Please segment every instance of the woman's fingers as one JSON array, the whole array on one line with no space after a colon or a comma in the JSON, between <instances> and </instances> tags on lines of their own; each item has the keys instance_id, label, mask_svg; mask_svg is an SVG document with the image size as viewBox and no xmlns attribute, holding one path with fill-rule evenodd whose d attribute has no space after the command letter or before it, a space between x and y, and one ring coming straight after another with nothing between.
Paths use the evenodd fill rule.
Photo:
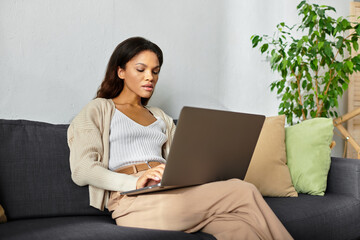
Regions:
<instances>
[{"instance_id":1,"label":"woman's fingers","mask_svg":"<svg viewBox=\"0 0 360 240\"><path fill-rule=\"evenodd\" d=\"M153 170L158 171L162 174L163 174L165 166L165 164L161 164L157 166L153 168L152 168L148 170Z\"/></svg>"},{"instance_id":2,"label":"woman's fingers","mask_svg":"<svg viewBox=\"0 0 360 240\"><path fill-rule=\"evenodd\" d=\"M147 182L146 186L150 186L158 184L160 181L157 181L151 180Z\"/></svg>"},{"instance_id":3,"label":"woman's fingers","mask_svg":"<svg viewBox=\"0 0 360 240\"><path fill-rule=\"evenodd\" d=\"M147 177L152 179L158 181L162 179L162 176L164 171L164 164L162 164L163 166L160 166L160 165L156 167L150 169L145 172L144 175L147 176Z\"/></svg>"},{"instance_id":4,"label":"woman's fingers","mask_svg":"<svg viewBox=\"0 0 360 240\"><path fill-rule=\"evenodd\" d=\"M156 184L160 182L161 180L158 176L150 174L143 174L138 180L136 186L137 189L140 188L146 187L147 186Z\"/></svg>"},{"instance_id":5,"label":"woman's fingers","mask_svg":"<svg viewBox=\"0 0 360 240\"><path fill-rule=\"evenodd\" d=\"M157 172L155 173L156 172L147 174L147 178L150 179L157 181L160 181L162 176L160 173Z\"/></svg>"},{"instance_id":6,"label":"woman's fingers","mask_svg":"<svg viewBox=\"0 0 360 240\"><path fill-rule=\"evenodd\" d=\"M147 186L156 184L160 182L161 181L165 166L164 164L161 164L157 166L146 171L138 180L136 186L137 189L140 188L146 187Z\"/></svg>"}]
</instances>

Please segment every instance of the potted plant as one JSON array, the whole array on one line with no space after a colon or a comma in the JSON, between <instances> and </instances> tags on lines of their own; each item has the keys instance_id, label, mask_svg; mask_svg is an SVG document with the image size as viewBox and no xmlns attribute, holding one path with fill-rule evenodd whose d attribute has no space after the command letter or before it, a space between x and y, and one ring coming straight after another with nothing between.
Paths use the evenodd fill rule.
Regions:
<instances>
[{"instance_id":1,"label":"potted plant","mask_svg":"<svg viewBox=\"0 0 360 240\"><path fill-rule=\"evenodd\" d=\"M304 0L297 6L298 14L302 19L300 23L293 26L289 26L283 22L277 24L277 30L272 37L265 35L253 35L251 39L253 48L259 47L260 51L268 57L271 69L280 73L281 78L271 83L271 91L276 90L281 100L279 107L279 114L285 114L287 118L287 123L292 124L309 118L324 117L337 117L338 100L348 88L349 80L349 74L360 71L360 55L352 57L351 53L359 49L358 41L360 34L360 25L349 21L342 16L336 19L329 16L328 12L337 12L333 7L324 5L310 4Z\"/></svg>"}]
</instances>

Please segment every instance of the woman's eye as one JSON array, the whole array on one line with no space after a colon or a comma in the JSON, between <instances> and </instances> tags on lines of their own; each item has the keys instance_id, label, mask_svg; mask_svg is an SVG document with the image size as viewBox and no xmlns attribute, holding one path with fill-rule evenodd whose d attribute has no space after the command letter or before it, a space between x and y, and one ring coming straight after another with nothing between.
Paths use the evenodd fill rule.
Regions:
<instances>
[{"instance_id":1,"label":"woman's eye","mask_svg":"<svg viewBox=\"0 0 360 240\"><path fill-rule=\"evenodd\" d=\"M142 69L137 69L138 72L144 72L144 70Z\"/></svg>"},{"instance_id":2,"label":"woman's eye","mask_svg":"<svg viewBox=\"0 0 360 240\"><path fill-rule=\"evenodd\" d=\"M153 74L158 75L159 73L159 71L153 71Z\"/></svg>"}]
</instances>

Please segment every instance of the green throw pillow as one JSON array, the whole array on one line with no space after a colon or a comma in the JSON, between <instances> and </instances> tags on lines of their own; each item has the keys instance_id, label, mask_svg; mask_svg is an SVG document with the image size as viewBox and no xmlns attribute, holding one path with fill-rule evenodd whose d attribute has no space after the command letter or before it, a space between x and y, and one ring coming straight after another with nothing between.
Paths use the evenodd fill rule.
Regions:
<instances>
[{"instance_id":1,"label":"green throw pillow","mask_svg":"<svg viewBox=\"0 0 360 240\"><path fill-rule=\"evenodd\" d=\"M293 184L297 192L323 196L325 192L327 184L327 177L330 166L331 158L331 151L330 146L333 136L333 121L329 118L316 118L314 119L306 120L296 125L292 126L286 128L286 140L287 162L290 172Z\"/></svg>"}]
</instances>

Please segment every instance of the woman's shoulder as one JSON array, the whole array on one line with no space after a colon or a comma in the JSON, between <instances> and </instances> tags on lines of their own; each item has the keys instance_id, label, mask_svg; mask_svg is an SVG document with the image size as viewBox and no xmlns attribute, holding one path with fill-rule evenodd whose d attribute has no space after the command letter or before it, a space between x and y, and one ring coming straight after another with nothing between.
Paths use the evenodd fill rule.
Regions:
<instances>
[{"instance_id":1,"label":"woman's shoulder","mask_svg":"<svg viewBox=\"0 0 360 240\"><path fill-rule=\"evenodd\" d=\"M100 98L96 98L92 100L85 106L85 110L86 108L91 109L95 109L110 108L108 107L112 108L114 105L112 99Z\"/></svg>"},{"instance_id":2,"label":"woman's shoulder","mask_svg":"<svg viewBox=\"0 0 360 240\"><path fill-rule=\"evenodd\" d=\"M99 98L97 98L92 100L84 107L82 109L73 120L72 123L74 124L78 123L91 122L95 122L99 120L102 117L108 115L105 113L111 113L114 107L114 104L111 99Z\"/></svg>"},{"instance_id":3,"label":"woman's shoulder","mask_svg":"<svg viewBox=\"0 0 360 240\"><path fill-rule=\"evenodd\" d=\"M105 111L108 111L114 108L114 104L112 100L110 99L100 98L96 98L92 100L86 105L85 105L79 114L100 114Z\"/></svg>"}]
</instances>

